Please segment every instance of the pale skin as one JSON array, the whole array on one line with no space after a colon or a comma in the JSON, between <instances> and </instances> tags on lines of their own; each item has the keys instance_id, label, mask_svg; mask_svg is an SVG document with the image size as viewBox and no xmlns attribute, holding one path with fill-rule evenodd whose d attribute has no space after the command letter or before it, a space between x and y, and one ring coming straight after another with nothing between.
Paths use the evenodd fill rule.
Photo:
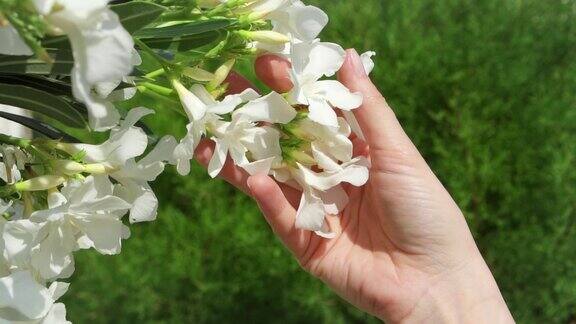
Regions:
<instances>
[{"instance_id":1,"label":"pale skin","mask_svg":"<svg viewBox=\"0 0 576 324\"><path fill-rule=\"evenodd\" d=\"M462 212L406 134L386 101L367 76L357 53L349 49L345 63L338 75L339 80L354 92L362 92L365 104L354 112L367 141L354 138L355 154L368 156L372 164L369 182L363 188L349 187L350 203L341 215L328 217L330 227L338 236L330 241L294 227L296 210L300 199L299 192L276 182L268 176L260 175L251 177L228 162L221 175L224 179L253 197L273 230L305 270L321 280L342 297L359 308L389 323L514 323L513 319L494 279L476 245ZM289 63L278 57L267 55L257 59L256 70L260 78L278 92L287 92L292 86L287 71ZM213 146L207 141L201 144L196 152L197 158L202 164L207 164L213 152ZM250 86L245 80L235 75L230 77L231 91L237 92Z\"/></svg>"}]
</instances>

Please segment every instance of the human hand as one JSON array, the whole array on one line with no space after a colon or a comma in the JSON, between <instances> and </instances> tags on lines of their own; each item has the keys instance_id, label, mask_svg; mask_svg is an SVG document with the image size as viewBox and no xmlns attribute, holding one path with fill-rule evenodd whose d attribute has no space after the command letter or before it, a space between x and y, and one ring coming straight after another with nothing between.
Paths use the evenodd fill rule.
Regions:
<instances>
[{"instance_id":1,"label":"human hand","mask_svg":"<svg viewBox=\"0 0 576 324\"><path fill-rule=\"evenodd\" d=\"M331 241L295 227L296 208L300 200L301 193L262 175L251 177L228 162L220 176L252 196L257 202L274 231L305 269L323 281L344 298L358 307L388 322L474 322L507 323L513 321L499 290L476 245L461 211L405 133L388 104L367 76L357 53L351 49L339 74L339 80L353 91L361 92L364 96L364 106L354 111L366 140L355 139L355 154L369 157L372 165L369 182L363 187L348 187L350 202L339 217L328 217L329 227L338 235ZM257 60L256 70L261 79L278 92L287 92L292 86L288 73L289 63L277 57L266 55ZM213 152L213 146L207 141L201 144L196 152L199 162L207 164ZM245 81L233 75L232 86L240 90L249 86Z\"/></svg>"}]
</instances>

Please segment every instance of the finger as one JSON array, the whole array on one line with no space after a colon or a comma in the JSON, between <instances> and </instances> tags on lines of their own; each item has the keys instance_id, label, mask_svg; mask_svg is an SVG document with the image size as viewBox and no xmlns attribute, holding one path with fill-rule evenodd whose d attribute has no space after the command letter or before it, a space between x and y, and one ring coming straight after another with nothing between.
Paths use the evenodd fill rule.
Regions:
<instances>
[{"instance_id":1,"label":"finger","mask_svg":"<svg viewBox=\"0 0 576 324\"><path fill-rule=\"evenodd\" d=\"M292 65L287 60L278 56L270 54L266 54L257 58L255 64L255 71L257 76L267 85L275 91L280 93L284 93L289 91L294 87L289 75L289 71Z\"/></svg>"},{"instance_id":2,"label":"finger","mask_svg":"<svg viewBox=\"0 0 576 324\"><path fill-rule=\"evenodd\" d=\"M353 111L363 132L367 142L372 149L380 149L384 150L399 149L402 151L411 150L415 150L415 148L401 126L394 113L375 85L371 81L367 75L358 53L352 49L347 51L347 56L344 64L338 74L339 80L352 91L362 93L364 97L363 105L359 108Z\"/></svg>"},{"instance_id":3,"label":"finger","mask_svg":"<svg viewBox=\"0 0 576 324\"><path fill-rule=\"evenodd\" d=\"M227 94L237 94L241 93L245 90L251 88L257 91L256 87L249 81L241 75L236 72L232 71L228 76L225 81L228 85Z\"/></svg>"},{"instance_id":4,"label":"finger","mask_svg":"<svg viewBox=\"0 0 576 324\"><path fill-rule=\"evenodd\" d=\"M247 181L249 177L248 173L235 165L232 160L228 157L226 162L222 170L218 176L250 196L251 192L247 184ZM196 159L202 166L206 167L208 166L214 152L214 143L207 139L203 139L197 147L195 154ZM293 207L297 207L299 204L301 196L301 192L293 188L283 184L279 184L284 194Z\"/></svg>"},{"instance_id":5,"label":"finger","mask_svg":"<svg viewBox=\"0 0 576 324\"><path fill-rule=\"evenodd\" d=\"M267 221L288 249L292 251L295 256L300 257L304 254L311 238L311 232L298 229L295 227L296 211L286 198L278 184L270 177L263 175L257 175L248 178L248 185L254 198L257 202Z\"/></svg>"}]
</instances>

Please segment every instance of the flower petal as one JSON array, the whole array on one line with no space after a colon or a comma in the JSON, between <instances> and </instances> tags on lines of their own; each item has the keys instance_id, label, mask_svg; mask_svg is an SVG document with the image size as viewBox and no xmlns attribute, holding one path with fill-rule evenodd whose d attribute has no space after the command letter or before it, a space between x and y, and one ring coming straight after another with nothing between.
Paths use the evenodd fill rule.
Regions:
<instances>
[{"instance_id":1,"label":"flower petal","mask_svg":"<svg viewBox=\"0 0 576 324\"><path fill-rule=\"evenodd\" d=\"M85 234L90 241L92 247L96 249L99 253L107 255L114 255L120 253L122 244L121 242L124 235L125 227L121 220L105 214L92 214L91 216L76 218L75 222L81 232Z\"/></svg>"},{"instance_id":2,"label":"flower petal","mask_svg":"<svg viewBox=\"0 0 576 324\"><path fill-rule=\"evenodd\" d=\"M301 171L304 182L308 185L318 190L325 191L330 189L342 183L349 183L358 187L363 185L368 181L369 175L368 167L362 162L366 158L359 158L353 163L349 164L340 171L336 172L329 172L317 173L299 164L298 165L300 171Z\"/></svg>"},{"instance_id":3,"label":"flower petal","mask_svg":"<svg viewBox=\"0 0 576 324\"><path fill-rule=\"evenodd\" d=\"M317 123L335 128L338 127L338 117L336 113L333 108L329 105L327 101L321 98L315 97L309 99L309 113L308 118Z\"/></svg>"},{"instance_id":4,"label":"flower petal","mask_svg":"<svg viewBox=\"0 0 576 324\"><path fill-rule=\"evenodd\" d=\"M9 309L15 311L19 315L24 316L26 320L31 320L40 319L46 315L52 306L53 302L49 292L46 288L35 281L31 273L26 270L21 272L16 272L6 277L0 278L0 309Z\"/></svg>"},{"instance_id":5,"label":"flower petal","mask_svg":"<svg viewBox=\"0 0 576 324\"><path fill-rule=\"evenodd\" d=\"M296 110L279 94L275 92L271 92L270 94L261 98L253 100L237 110L233 113L233 119L245 120L252 122L264 122L285 124L293 120L297 114Z\"/></svg>"},{"instance_id":6,"label":"flower petal","mask_svg":"<svg viewBox=\"0 0 576 324\"><path fill-rule=\"evenodd\" d=\"M295 225L297 229L303 229L313 231L321 231L323 228L325 217L326 216L323 204L319 197L315 196L311 190L304 190L299 207L297 213Z\"/></svg>"},{"instance_id":7,"label":"flower petal","mask_svg":"<svg viewBox=\"0 0 576 324\"><path fill-rule=\"evenodd\" d=\"M376 55L376 52L372 51L364 52L361 56L361 60L365 69L366 75L370 75L373 70L375 66L375 64L373 60L372 61L372 57Z\"/></svg>"},{"instance_id":8,"label":"flower petal","mask_svg":"<svg viewBox=\"0 0 576 324\"><path fill-rule=\"evenodd\" d=\"M208 172L211 177L214 178L220 173L224 166L227 158L229 146L223 141L215 140L215 144L216 142L214 153L209 163L208 168Z\"/></svg>"},{"instance_id":9,"label":"flower petal","mask_svg":"<svg viewBox=\"0 0 576 324\"><path fill-rule=\"evenodd\" d=\"M272 157L273 158L269 158L253 162L240 165L240 167L244 169L248 174L252 176L261 174L268 175L276 158Z\"/></svg>"},{"instance_id":10,"label":"flower petal","mask_svg":"<svg viewBox=\"0 0 576 324\"><path fill-rule=\"evenodd\" d=\"M328 100L333 107L339 108L343 110L351 110L357 108L361 106L363 101L363 96L359 93L351 93L349 89L344 86L343 84L338 81L332 80L324 80L322 81L318 81L314 86L314 92L319 95L323 96L327 100Z\"/></svg>"}]
</instances>

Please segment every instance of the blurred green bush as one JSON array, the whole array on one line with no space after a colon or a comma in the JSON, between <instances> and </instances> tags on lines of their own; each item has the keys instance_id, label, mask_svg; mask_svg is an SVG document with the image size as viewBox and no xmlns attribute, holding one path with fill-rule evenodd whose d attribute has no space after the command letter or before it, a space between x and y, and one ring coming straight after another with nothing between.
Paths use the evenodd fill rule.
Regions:
<instances>
[{"instance_id":1,"label":"blurred green bush","mask_svg":"<svg viewBox=\"0 0 576 324\"><path fill-rule=\"evenodd\" d=\"M329 12L331 23L323 39L363 50L374 49L379 53L374 78L396 111L406 129L465 212L477 239L518 322L523 323L568 323L576 318L576 1L502 0L310 0ZM182 178L169 171L155 186L163 205L156 223L133 226L133 238L126 243L122 256L108 257L83 252L77 259L77 271L70 293L66 298L70 319L77 323L348 323L377 321L349 306L299 269L269 231L253 202L220 181L210 181L203 170L196 167L191 177ZM184 127L167 118L157 123L156 128Z\"/></svg>"}]
</instances>

